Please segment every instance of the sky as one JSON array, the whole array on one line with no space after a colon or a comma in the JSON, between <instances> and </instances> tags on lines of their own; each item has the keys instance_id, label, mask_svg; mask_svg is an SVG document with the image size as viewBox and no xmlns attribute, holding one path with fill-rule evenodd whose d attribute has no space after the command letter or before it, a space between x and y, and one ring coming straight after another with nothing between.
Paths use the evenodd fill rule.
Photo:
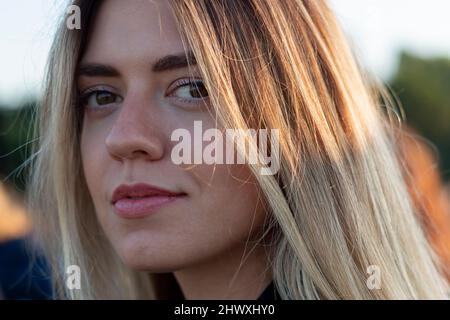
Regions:
<instances>
[{"instance_id":1,"label":"sky","mask_svg":"<svg viewBox=\"0 0 450 320\"><path fill-rule=\"evenodd\" d=\"M365 67L386 81L395 70L399 51L405 49L423 56L450 56L450 24L447 19L450 11L450 0L328 0L335 12L355 51ZM40 88L47 56L58 19L63 12L66 0L17 0L13 1L1 0L0 11L0 73L0 103L15 104L35 94Z\"/></svg>"}]
</instances>

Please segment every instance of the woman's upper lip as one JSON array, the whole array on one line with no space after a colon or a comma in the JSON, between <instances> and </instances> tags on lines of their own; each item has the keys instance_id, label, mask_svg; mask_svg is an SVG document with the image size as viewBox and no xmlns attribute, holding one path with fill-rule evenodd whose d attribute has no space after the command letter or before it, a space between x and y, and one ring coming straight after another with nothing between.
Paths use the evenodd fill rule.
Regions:
<instances>
[{"instance_id":1,"label":"woman's upper lip","mask_svg":"<svg viewBox=\"0 0 450 320\"><path fill-rule=\"evenodd\" d=\"M144 183L138 183L130 185L122 184L117 187L114 191L112 195L111 203L114 204L119 200L124 198L133 197L137 197L160 196L181 196L186 195L186 193L180 192L175 192L167 190L154 186Z\"/></svg>"}]
</instances>

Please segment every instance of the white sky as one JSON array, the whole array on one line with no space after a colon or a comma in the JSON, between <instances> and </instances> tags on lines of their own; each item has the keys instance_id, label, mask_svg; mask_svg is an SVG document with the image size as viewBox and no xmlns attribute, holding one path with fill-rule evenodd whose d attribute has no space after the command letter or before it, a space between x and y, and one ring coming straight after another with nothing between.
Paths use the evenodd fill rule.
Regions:
<instances>
[{"instance_id":1,"label":"white sky","mask_svg":"<svg viewBox=\"0 0 450 320\"><path fill-rule=\"evenodd\" d=\"M366 67L382 78L388 78L395 68L398 51L403 48L425 56L440 55L450 56L450 24L447 19L450 9L450 0L329 0L346 32L351 39L356 51ZM0 0L0 73L0 102L13 103L27 95L33 95L40 86L47 54L56 21L64 7L65 0Z\"/></svg>"}]
</instances>

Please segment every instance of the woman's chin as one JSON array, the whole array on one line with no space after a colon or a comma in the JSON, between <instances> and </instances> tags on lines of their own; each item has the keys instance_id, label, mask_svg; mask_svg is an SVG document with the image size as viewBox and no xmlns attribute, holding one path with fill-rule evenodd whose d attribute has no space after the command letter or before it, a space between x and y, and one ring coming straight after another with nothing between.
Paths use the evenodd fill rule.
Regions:
<instances>
[{"instance_id":1,"label":"woman's chin","mask_svg":"<svg viewBox=\"0 0 450 320\"><path fill-rule=\"evenodd\" d=\"M122 246L116 250L121 261L129 268L138 271L145 271L153 273L162 273L171 272L179 268L178 260L176 255L168 255L167 250L154 249L150 248L143 248L140 246L134 245L136 246Z\"/></svg>"},{"instance_id":2,"label":"woman's chin","mask_svg":"<svg viewBox=\"0 0 450 320\"><path fill-rule=\"evenodd\" d=\"M136 271L144 271L152 273L163 273L172 272L177 269L177 268L172 265L167 260L167 262L163 260L158 257L153 258L150 260L144 257L139 256L137 255L127 254L124 256L120 256L122 262L129 268Z\"/></svg>"}]
</instances>

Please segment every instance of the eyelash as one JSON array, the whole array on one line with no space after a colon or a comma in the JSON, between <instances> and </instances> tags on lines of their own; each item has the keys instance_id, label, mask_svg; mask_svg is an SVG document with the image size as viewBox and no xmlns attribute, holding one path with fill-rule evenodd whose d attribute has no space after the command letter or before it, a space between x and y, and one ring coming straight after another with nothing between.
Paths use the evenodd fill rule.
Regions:
<instances>
[{"instance_id":1,"label":"eyelash","mask_svg":"<svg viewBox=\"0 0 450 320\"><path fill-rule=\"evenodd\" d=\"M204 88L203 80L199 78L184 78L175 81L171 84L169 88L175 86L175 88L169 90L169 94L165 95L168 97L173 97L172 95L175 91L183 87L187 86L196 85L197 83L197 89L199 89L198 83L201 83ZM174 97L175 98L179 101L185 103L191 104L195 104L200 102L204 100L209 96L207 94L205 97L199 98L192 98L188 99L186 98Z\"/></svg>"},{"instance_id":2,"label":"eyelash","mask_svg":"<svg viewBox=\"0 0 450 320\"><path fill-rule=\"evenodd\" d=\"M92 95L100 93L108 93L121 98L118 94L114 93L110 88L102 86L98 86L96 87L90 88L86 90L82 93L80 95L80 102L83 107L87 107L88 105L88 101ZM100 110L100 111L106 108L105 106L102 106L98 107L91 107L90 109L98 111Z\"/></svg>"},{"instance_id":3,"label":"eyelash","mask_svg":"<svg viewBox=\"0 0 450 320\"><path fill-rule=\"evenodd\" d=\"M203 101L209 96L207 95L201 98L182 98L171 95L177 90L183 87L197 84L197 88L200 88L197 83L201 83L204 87L203 82L200 78L183 78L175 81L168 87L170 88L174 87L175 88L167 90L170 92L165 96L174 99L181 103L190 104L196 104ZM119 97L123 102L123 98L119 95L113 92L110 88L102 86L96 86L98 87L93 87L86 90L80 94L80 102L83 107L88 107L88 101L94 94L103 93L107 93L112 95L116 98ZM99 106L95 107L90 107L90 109L97 110L102 110L108 108L109 104Z\"/></svg>"}]
</instances>

